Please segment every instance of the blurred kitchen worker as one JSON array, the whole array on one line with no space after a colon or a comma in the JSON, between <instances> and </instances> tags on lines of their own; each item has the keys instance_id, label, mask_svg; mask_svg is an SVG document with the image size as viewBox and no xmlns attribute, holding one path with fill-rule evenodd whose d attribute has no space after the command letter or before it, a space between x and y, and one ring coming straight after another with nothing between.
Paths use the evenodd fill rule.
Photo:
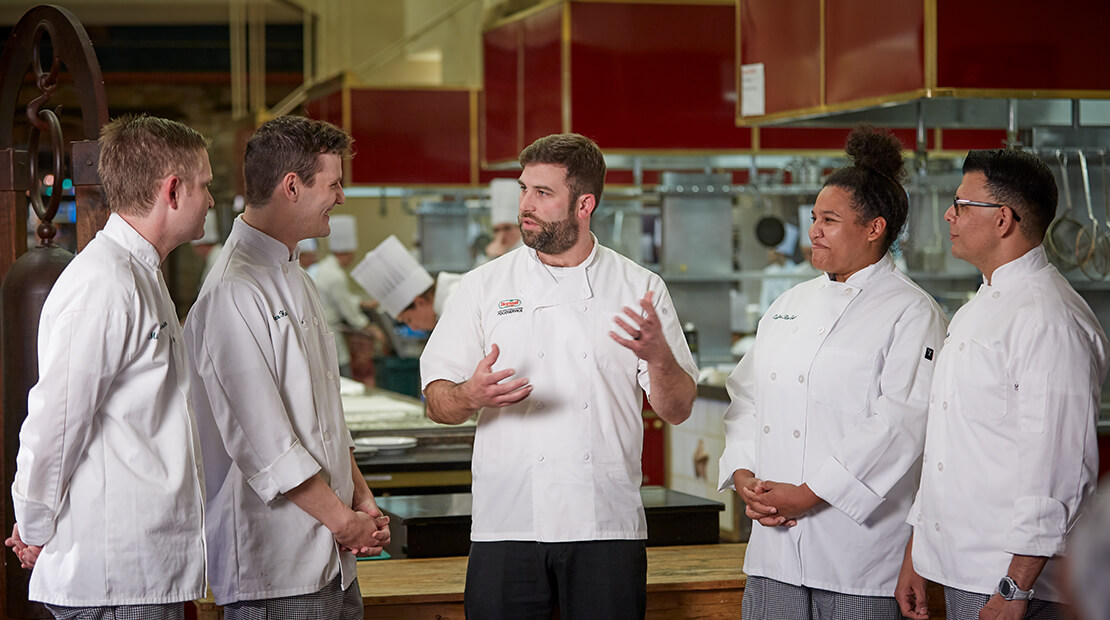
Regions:
<instances>
[{"instance_id":1,"label":"blurred kitchen worker","mask_svg":"<svg viewBox=\"0 0 1110 620\"><path fill-rule=\"evenodd\" d=\"M319 247L315 238L308 238L298 242L299 255L298 260L299 265L312 277L315 279L315 275L319 261L317 251Z\"/></svg>"},{"instance_id":2,"label":"blurred kitchen worker","mask_svg":"<svg viewBox=\"0 0 1110 620\"><path fill-rule=\"evenodd\" d=\"M222 247L220 240L218 228L218 218L215 210L210 209L206 214L204 224L204 232L201 238L191 242L194 252L203 259L204 263L199 280L201 286L214 265Z\"/></svg>"},{"instance_id":3,"label":"blurred kitchen worker","mask_svg":"<svg viewBox=\"0 0 1110 620\"><path fill-rule=\"evenodd\" d=\"M456 425L478 414L473 457L473 521L464 602L468 617L503 619L547 617L556 606L565 620L644 618L646 596L646 524L641 498L642 407L644 390L660 418L675 425L688 418L695 395L697 370L663 279L597 242L588 227L602 193L605 173L603 154L594 142L576 133L541 137L521 153L519 213L525 246L466 274L421 356L421 377L431 420Z\"/></svg>"},{"instance_id":4,"label":"blurred kitchen worker","mask_svg":"<svg viewBox=\"0 0 1110 620\"><path fill-rule=\"evenodd\" d=\"M1057 187L1051 170L1033 154L1013 149L971 151L964 162L962 181L946 214L954 256L973 264L984 276L977 294L954 314L932 385L920 488L906 522L914 526L896 593L906 617L927 618L924 578L944 585L948 618L1070 618L1056 579L1066 536L1095 485L1098 460L1096 424L1100 413L1101 387L1108 365L1106 337L1088 305L1049 261L1041 242L1057 208Z\"/></svg>"},{"instance_id":5,"label":"blurred kitchen worker","mask_svg":"<svg viewBox=\"0 0 1110 620\"><path fill-rule=\"evenodd\" d=\"M795 285L799 280L789 277L775 277L781 274L793 274L797 264L792 260L798 245L800 233L798 226L790 223L784 223L784 239L776 246L767 250L769 264L763 270L764 276L761 282L759 303L761 312L765 313L773 301Z\"/></svg>"},{"instance_id":6,"label":"blurred kitchen worker","mask_svg":"<svg viewBox=\"0 0 1110 620\"><path fill-rule=\"evenodd\" d=\"M924 434L934 357L943 340L946 320L936 301L895 266L889 250L907 220L908 200L900 180L905 176L900 142L888 132L864 126L851 132L845 148L851 164L829 175L813 206L810 231L813 264L825 274L794 286L775 301L758 324L755 345L742 359L726 383L732 401L725 415L726 443L720 462L720 490L734 488L745 502L754 526L743 566L748 578L741 609L744 620L813 619L901 619L893 594L910 528L903 522L915 489Z\"/></svg>"},{"instance_id":7,"label":"blurred kitchen worker","mask_svg":"<svg viewBox=\"0 0 1110 620\"><path fill-rule=\"evenodd\" d=\"M312 276L319 294L327 324L334 337L340 376L351 377L351 355L344 332L348 329L369 332L370 320L363 312L359 298L350 291L346 269L353 263L357 246L356 217L349 215L331 215L331 233L328 237L330 253L316 263Z\"/></svg>"},{"instance_id":8,"label":"blurred kitchen worker","mask_svg":"<svg viewBox=\"0 0 1110 620\"><path fill-rule=\"evenodd\" d=\"M189 365L176 311L159 267L173 248L203 236L205 214L214 203L207 187L212 180L206 137L180 123L142 115L119 118L102 127L98 168L111 214L104 228L69 264L52 288L43 307L38 331L39 381L28 394L28 414L22 426L12 498L17 524L6 544L14 548L25 568L33 567L28 598L45 603L57 618L184 618L182 603L205 595L202 471L199 462L200 441L187 397Z\"/></svg>"},{"instance_id":9,"label":"blurred kitchen worker","mask_svg":"<svg viewBox=\"0 0 1110 620\"><path fill-rule=\"evenodd\" d=\"M349 154L351 138L333 124L287 115L265 122L247 142L244 165L247 200L245 212L236 219L220 258L186 321L185 336L195 370L190 385L202 441L207 493L208 577L212 592L228 620L269 617L319 618L363 618L353 552L377 554L389 540L389 530L353 457L353 441L346 426L340 401L338 368L332 338L315 285L298 263L299 240L329 235L329 212L344 201L341 159Z\"/></svg>"},{"instance_id":10,"label":"blurred kitchen worker","mask_svg":"<svg viewBox=\"0 0 1110 620\"><path fill-rule=\"evenodd\" d=\"M491 224L494 236L492 242L485 247L485 260L492 260L522 245L522 238L518 218L520 194L519 182L515 179L493 179L490 184L490 204Z\"/></svg>"},{"instance_id":11,"label":"blurred kitchen worker","mask_svg":"<svg viewBox=\"0 0 1110 620\"><path fill-rule=\"evenodd\" d=\"M391 236L369 252L352 271L351 275L369 295L378 301L381 307L394 319L405 324L413 330L430 331L436 326L437 317L441 316L448 301L456 291L462 276L458 274L440 272L434 280L395 236Z\"/></svg>"}]
</instances>

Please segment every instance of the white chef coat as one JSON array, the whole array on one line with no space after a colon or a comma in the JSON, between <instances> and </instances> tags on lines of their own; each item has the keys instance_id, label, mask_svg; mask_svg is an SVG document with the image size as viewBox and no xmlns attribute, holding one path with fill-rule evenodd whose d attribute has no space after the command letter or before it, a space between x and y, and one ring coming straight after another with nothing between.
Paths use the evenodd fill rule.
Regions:
<instances>
[{"instance_id":1,"label":"white chef coat","mask_svg":"<svg viewBox=\"0 0 1110 620\"><path fill-rule=\"evenodd\" d=\"M328 327L335 335L337 359L340 367L350 363L350 353L342 329L345 324L356 330L361 330L369 326L369 320L361 310L358 297L351 293L348 284L348 276L333 253L314 264L315 270L310 273L316 285Z\"/></svg>"},{"instance_id":2,"label":"white chef coat","mask_svg":"<svg viewBox=\"0 0 1110 620\"><path fill-rule=\"evenodd\" d=\"M459 384L469 378L478 362L497 344L501 350L493 371L514 368L518 377L529 377L533 390L529 397L510 407L480 410L472 460L473 496L472 541L514 540L552 542L646 538L646 523L640 496L642 436L642 390L651 390L646 362L608 337L609 330L625 335L612 319L626 307L635 309L649 289L666 338L679 365L692 377L698 376L666 286L659 277L595 241L592 253L578 266L562 270L558 280L530 247L519 248L466 274L421 355L422 387L442 378Z\"/></svg>"},{"instance_id":3,"label":"white chef coat","mask_svg":"<svg viewBox=\"0 0 1110 620\"><path fill-rule=\"evenodd\" d=\"M803 515L794 527L766 527L754 522L743 571L796 585L862 596L892 596L910 531L903 521L917 483L934 359L944 335L946 319L933 299L902 273L888 255L839 283L823 275L795 286L775 301L760 321L755 344L732 373L727 385L732 401L725 415L726 447L720 461L721 490L734 488L732 477L738 469L749 469L760 479L806 485L828 504Z\"/></svg>"},{"instance_id":4,"label":"white chef coat","mask_svg":"<svg viewBox=\"0 0 1110 620\"><path fill-rule=\"evenodd\" d=\"M444 272L440 272L436 277L436 283L435 294L433 302L433 311L437 318L442 315L446 307L448 302L454 295L461 281L463 274L459 274Z\"/></svg>"},{"instance_id":5,"label":"white chef coat","mask_svg":"<svg viewBox=\"0 0 1110 620\"><path fill-rule=\"evenodd\" d=\"M284 244L247 225L240 216L186 323L185 337L193 364L192 391L202 447L207 485L207 526L209 545L209 581L217 604L317 592L341 572L344 589L355 579L355 557L339 550L329 529L282 495L318 473L347 506L353 499L351 452L353 445L341 408L335 346L314 287L308 275L298 265L299 249L292 257Z\"/></svg>"},{"instance_id":6,"label":"white chef coat","mask_svg":"<svg viewBox=\"0 0 1110 620\"><path fill-rule=\"evenodd\" d=\"M932 386L921 487L907 521L914 526L913 563L918 573L935 582L973 592L992 594L1015 554L1046 557L1064 553L1066 535L1079 514L1082 502L1094 490L1098 463L1097 432L1101 387L1108 365L1106 336L1087 304L1048 261L1043 247L1038 247L995 270L992 277L953 318ZM1037 599L1063 601L1056 584L1057 560L1050 560L1033 588Z\"/></svg>"},{"instance_id":7,"label":"white chef coat","mask_svg":"<svg viewBox=\"0 0 1110 620\"><path fill-rule=\"evenodd\" d=\"M12 496L21 536L26 544L43 546L29 584L29 599L65 606L106 606L174 603L204 596L203 487L196 427L188 403L188 364L174 305L159 270L160 260L156 249L117 214L111 214L105 226L61 274L43 306L38 333L39 381L28 394L28 415L22 427Z\"/></svg>"}]
</instances>

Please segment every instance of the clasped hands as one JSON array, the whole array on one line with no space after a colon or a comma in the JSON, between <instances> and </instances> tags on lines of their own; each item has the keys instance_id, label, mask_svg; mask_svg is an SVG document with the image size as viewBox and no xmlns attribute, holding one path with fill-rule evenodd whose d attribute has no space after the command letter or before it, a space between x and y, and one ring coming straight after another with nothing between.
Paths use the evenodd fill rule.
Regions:
<instances>
[{"instance_id":1,"label":"clasped hands","mask_svg":"<svg viewBox=\"0 0 1110 620\"><path fill-rule=\"evenodd\" d=\"M18 523L13 525L13 530L11 536L5 540L5 545L11 548L20 560L21 568L30 570L34 567L42 548L41 546L29 545L23 542L19 534Z\"/></svg>"},{"instance_id":2,"label":"clasped hands","mask_svg":"<svg viewBox=\"0 0 1110 620\"><path fill-rule=\"evenodd\" d=\"M390 543L391 537L389 526L389 517L383 514L371 498L355 504L348 521L344 526L334 533L335 539L339 544L341 550L359 556L375 556L381 554L384 547Z\"/></svg>"},{"instance_id":3,"label":"clasped hands","mask_svg":"<svg viewBox=\"0 0 1110 620\"><path fill-rule=\"evenodd\" d=\"M750 470L738 470L734 475L734 484L737 492L746 505L745 514L754 521L768 527L791 527L797 524L797 519L824 501L811 491L806 484L799 485L758 479Z\"/></svg>"}]
</instances>

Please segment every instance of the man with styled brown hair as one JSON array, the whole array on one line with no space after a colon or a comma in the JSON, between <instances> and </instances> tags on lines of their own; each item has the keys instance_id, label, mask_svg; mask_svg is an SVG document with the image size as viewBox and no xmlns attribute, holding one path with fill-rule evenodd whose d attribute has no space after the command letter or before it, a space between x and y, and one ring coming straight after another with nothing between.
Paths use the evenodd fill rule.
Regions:
<instances>
[{"instance_id":1,"label":"man with styled brown hair","mask_svg":"<svg viewBox=\"0 0 1110 620\"><path fill-rule=\"evenodd\" d=\"M39 381L28 394L28 415L22 427L12 494L17 523L8 542L31 573L29 599L44 602L57 618L108 619L140 617L158 620L184 618L182 603L205 595L202 486L196 425L185 394L188 388L188 365L176 311L160 271L160 264L177 245L202 237L205 212L214 204L206 186L213 180L204 136L180 123L144 115L113 120L102 129L98 168L111 213L105 227L66 268L47 297L38 327Z\"/></svg>"},{"instance_id":2,"label":"man with styled brown hair","mask_svg":"<svg viewBox=\"0 0 1110 620\"><path fill-rule=\"evenodd\" d=\"M299 265L299 240L329 235L331 208L344 202L341 160L350 153L351 138L341 129L321 121L287 115L264 123L247 143L244 165L247 201L186 322L185 336L195 370L191 386L201 436L207 485L207 526L210 587L227 620L262 618L362 618L363 602L355 576L355 554L378 554L389 541L389 528L353 458L353 444L341 408L335 343L313 282Z\"/></svg>"},{"instance_id":3,"label":"man with styled brown hair","mask_svg":"<svg viewBox=\"0 0 1110 620\"><path fill-rule=\"evenodd\" d=\"M519 217L525 245L466 274L439 321L421 357L421 376L431 420L456 425L478 413L473 460L473 526L464 601L468 617L491 619L547 618L557 606L563 619L602 618L609 620L643 618L646 607L646 522L640 494L644 391L660 418L675 425L688 418L696 392L697 371L663 279L602 245L589 231L590 219L601 197L606 169L601 150L590 139L577 134L559 134L539 139L521 153Z\"/></svg>"}]
</instances>

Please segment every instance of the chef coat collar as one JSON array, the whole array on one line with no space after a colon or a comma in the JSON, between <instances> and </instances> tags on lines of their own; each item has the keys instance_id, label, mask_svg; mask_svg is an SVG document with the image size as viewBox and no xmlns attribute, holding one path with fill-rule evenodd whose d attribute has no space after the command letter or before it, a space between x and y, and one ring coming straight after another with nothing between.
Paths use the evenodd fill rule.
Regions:
<instances>
[{"instance_id":1,"label":"chef coat collar","mask_svg":"<svg viewBox=\"0 0 1110 620\"><path fill-rule=\"evenodd\" d=\"M158 252L151 242L146 239L118 214L113 212L100 233L111 239L126 249L134 256L154 270L159 270L161 261Z\"/></svg>"},{"instance_id":2,"label":"chef coat collar","mask_svg":"<svg viewBox=\"0 0 1110 620\"><path fill-rule=\"evenodd\" d=\"M578 265L568 267L565 269L574 269L580 267L584 269L589 267L596 258L599 244L595 235L590 231L590 236L593 243L590 254ZM546 268L548 266L539 259L537 251L533 248L525 246L527 253L534 262L533 267L541 267L540 271L547 274L547 276L553 280L554 278Z\"/></svg>"},{"instance_id":3,"label":"chef coat collar","mask_svg":"<svg viewBox=\"0 0 1110 620\"><path fill-rule=\"evenodd\" d=\"M889 253L885 253L879 261L861 269L853 274L842 284L846 286L850 286L858 288L864 288L866 284L877 277L891 272L894 268L894 262ZM836 281L830 279L832 284Z\"/></svg>"},{"instance_id":4,"label":"chef coat collar","mask_svg":"<svg viewBox=\"0 0 1110 620\"><path fill-rule=\"evenodd\" d=\"M983 275L983 285L994 288L1001 287L1005 288L1024 281L1029 275L1044 268L1049 264L1045 250L1042 245L1038 245L1018 258L1002 265L995 269L988 284L987 277Z\"/></svg>"},{"instance_id":5,"label":"chef coat collar","mask_svg":"<svg viewBox=\"0 0 1110 620\"><path fill-rule=\"evenodd\" d=\"M246 243L262 252L268 258L277 264L297 262L300 254L300 246L296 247L291 256L287 245L263 232L254 228L244 221L242 213L234 220L232 232Z\"/></svg>"}]
</instances>

